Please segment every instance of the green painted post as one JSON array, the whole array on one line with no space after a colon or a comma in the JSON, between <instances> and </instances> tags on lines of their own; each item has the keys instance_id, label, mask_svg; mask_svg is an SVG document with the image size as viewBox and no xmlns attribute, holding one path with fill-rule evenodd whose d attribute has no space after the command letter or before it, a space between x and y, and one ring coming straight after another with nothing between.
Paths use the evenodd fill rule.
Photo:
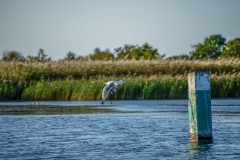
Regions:
<instances>
[{"instance_id":1,"label":"green painted post","mask_svg":"<svg viewBox=\"0 0 240 160\"><path fill-rule=\"evenodd\" d=\"M188 74L188 110L189 118L190 138L190 142L210 143L212 142L212 125L211 104L211 100L210 79L210 73L208 72L195 72Z\"/></svg>"}]
</instances>

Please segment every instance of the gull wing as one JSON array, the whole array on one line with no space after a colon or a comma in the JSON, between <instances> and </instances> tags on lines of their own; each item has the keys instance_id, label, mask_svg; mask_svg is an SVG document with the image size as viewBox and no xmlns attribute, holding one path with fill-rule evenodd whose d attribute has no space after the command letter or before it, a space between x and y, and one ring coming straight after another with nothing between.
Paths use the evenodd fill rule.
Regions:
<instances>
[{"instance_id":1,"label":"gull wing","mask_svg":"<svg viewBox=\"0 0 240 160\"><path fill-rule=\"evenodd\" d=\"M117 81L115 81L114 84L116 85L120 85L124 82L121 80Z\"/></svg>"},{"instance_id":2,"label":"gull wing","mask_svg":"<svg viewBox=\"0 0 240 160\"><path fill-rule=\"evenodd\" d=\"M114 82L115 81L110 81L108 82L104 83L107 85L108 85Z\"/></svg>"},{"instance_id":3,"label":"gull wing","mask_svg":"<svg viewBox=\"0 0 240 160\"><path fill-rule=\"evenodd\" d=\"M117 92L116 91L117 85L119 85L123 83L123 81L121 80L117 81L114 81L114 86L113 84L112 89L113 93Z\"/></svg>"},{"instance_id":4,"label":"gull wing","mask_svg":"<svg viewBox=\"0 0 240 160\"><path fill-rule=\"evenodd\" d=\"M114 81L110 81L106 83L107 85L103 88L102 95L102 100L104 101L107 97L110 91L113 87L114 85Z\"/></svg>"},{"instance_id":5,"label":"gull wing","mask_svg":"<svg viewBox=\"0 0 240 160\"><path fill-rule=\"evenodd\" d=\"M107 97L110 91L112 90L113 93L117 92L116 91L117 85L119 85L123 83L123 81L121 80L117 81L111 81L104 83L107 85L103 88L102 95L102 100L104 101Z\"/></svg>"}]
</instances>

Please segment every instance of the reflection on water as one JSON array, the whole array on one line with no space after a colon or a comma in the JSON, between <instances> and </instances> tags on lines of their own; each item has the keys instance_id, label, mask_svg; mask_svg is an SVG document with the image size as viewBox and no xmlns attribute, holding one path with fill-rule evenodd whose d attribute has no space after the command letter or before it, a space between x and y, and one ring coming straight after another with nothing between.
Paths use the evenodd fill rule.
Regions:
<instances>
[{"instance_id":1,"label":"reflection on water","mask_svg":"<svg viewBox=\"0 0 240 160\"><path fill-rule=\"evenodd\" d=\"M39 106L32 105L16 106L12 105L12 106L3 105L1 106L0 107L0 115L51 115L70 114L87 114L106 113L112 113L116 112L115 110L109 107L100 107L82 106L65 106L47 105L37 105Z\"/></svg>"},{"instance_id":2,"label":"reflection on water","mask_svg":"<svg viewBox=\"0 0 240 160\"><path fill-rule=\"evenodd\" d=\"M9 111L9 115L11 110L14 111L11 113L24 114L58 114L58 110L60 114L72 114L75 112L76 114L87 113L108 113L112 112L116 113L116 112L120 113L145 112L151 113L155 112L183 112L187 113L188 109L188 104L187 100L140 100L136 101L106 101L104 105L100 105L100 101L44 101L39 103L39 105L35 105L31 102L0 102L0 115L7 113L3 111ZM240 115L240 100L235 99L233 100L212 100L212 111L213 115L217 114L224 115ZM46 111L46 113L43 112Z\"/></svg>"},{"instance_id":3,"label":"reflection on water","mask_svg":"<svg viewBox=\"0 0 240 160\"><path fill-rule=\"evenodd\" d=\"M212 144L203 144L195 143L191 143L187 145L186 148L187 154L185 158L190 159L207 159L211 157L209 154L210 152L211 154L211 150Z\"/></svg>"},{"instance_id":4,"label":"reflection on water","mask_svg":"<svg viewBox=\"0 0 240 160\"><path fill-rule=\"evenodd\" d=\"M213 113L212 117L213 123L213 143L209 144L204 144L190 143L189 136L188 116L187 111L186 101L180 100L169 100L167 101L114 101L112 105L99 105L99 102L67 102L63 106L62 102L39 102L42 106L37 106L29 105L30 102L23 102L16 104L9 102L0 102L0 111L2 115L0 117L0 135L1 139L0 144L0 159L238 159L240 156L240 138L240 105L240 101L233 100L234 106L218 106L217 104L228 104L231 102L214 101L215 105L212 107ZM12 106L12 113L3 115L8 106ZM24 109L28 112L23 112Z\"/></svg>"}]
</instances>

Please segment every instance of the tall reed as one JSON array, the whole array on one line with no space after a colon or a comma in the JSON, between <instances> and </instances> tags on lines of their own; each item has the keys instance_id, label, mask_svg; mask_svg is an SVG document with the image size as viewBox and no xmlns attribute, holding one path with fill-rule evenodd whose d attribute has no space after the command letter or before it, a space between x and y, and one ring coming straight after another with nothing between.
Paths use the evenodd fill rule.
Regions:
<instances>
[{"instance_id":1,"label":"tall reed","mask_svg":"<svg viewBox=\"0 0 240 160\"><path fill-rule=\"evenodd\" d=\"M158 77L157 75L152 77L137 77L123 78L123 84L118 87L116 94L109 93L109 100L135 100L140 98L149 99L187 99L188 95L188 89L187 78L183 76L179 76L175 77L167 76ZM54 82L47 81L37 82L31 83L31 85L23 91L22 98L24 100L101 100L102 90L107 79L93 79L89 80L74 80L52 81ZM212 75L211 80L211 90L212 98L240 97L240 77L236 76L228 76L220 77L216 75Z\"/></svg>"},{"instance_id":2,"label":"tall reed","mask_svg":"<svg viewBox=\"0 0 240 160\"><path fill-rule=\"evenodd\" d=\"M174 76L179 75L183 75L185 76L189 73L195 71L208 71L212 74L220 75L229 74L240 74L240 59L221 59L219 60L153 60L149 61L143 60L135 61L137 60L119 61L70 61L48 62L8 62L0 61L0 79L15 80L20 81L24 81L31 82L29 81L50 80L63 80L67 78L80 79L86 79L108 77L123 77L128 76L135 77L140 76L169 75Z\"/></svg>"},{"instance_id":3,"label":"tall reed","mask_svg":"<svg viewBox=\"0 0 240 160\"><path fill-rule=\"evenodd\" d=\"M98 81L94 80L90 81L84 80L64 80L62 81L47 81L31 82L31 84L23 91L22 98L24 100L95 100L100 99L101 93L101 91L104 85L104 81Z\"/></svg>"}]
</instances>

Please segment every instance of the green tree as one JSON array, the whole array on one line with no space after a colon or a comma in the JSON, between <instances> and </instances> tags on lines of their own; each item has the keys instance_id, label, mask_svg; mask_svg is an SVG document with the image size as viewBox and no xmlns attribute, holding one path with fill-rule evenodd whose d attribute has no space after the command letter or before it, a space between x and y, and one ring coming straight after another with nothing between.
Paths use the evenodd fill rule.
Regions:
<instances>
[{"instance_id":1,"label":"green tree","mask_svg":"<svg viewBox=\"0 0 240 160\"><path fill-rule=\"evenodd\" d=\"M221 56L224 57L229 57L240 58L240 38L235 38L235 39L228 41L225 48L224 48L222 53Z\"/></svg>"},{"instance_id":2,"label":"green tree","mask_svg":"<svg viewBox=\"0 0 240 160\"><path fill-rule=\"evenodd\" d=\"M89 55L89 59L94 60L114 60L114 55L108 50L102 51L98 48L97 47L94 51L94 53Z\"/></svg>"},{"instance_id":3,"label":"green tree","mask_svg":"<svg viewBox=\"0 0 240 160\"><path fill-rule=\"evenodd\" d=\"M157 49L155 49L147 43L146 43L141 46L135 45L137 46L131 45L126 45L122 48L123 47L116 48L115 51L117 54L117 60L122 59L134 59L138 60L142 58L146 60L148 60L160 58L164 57L164 55L162 56L160 56Z\"/></svg>"},{"instance_id":4,"label":"green tree","mask_svg":"<svg viewBox=\"0 0 240 160\"><path fill-rule=\"evenodd\" d=\"M142 45L143 46L139 48L141 53L142 53L145 60L154 59L158 58L159 54L157 49L152 48L152 46L151 46L147 43L146 43Z\"/></svg>"},{"instance_id":5,"label":"green tree","mask_svg":"<svg viewBox=\"0 0 240 160\"><path fill-rule=\"evenodd\" d=\"M132 59L133 58L131 53L135 50L136 46L132 45L125 44L123 48L121 47L114 49L117 55L117 59L116 57L117 60L122 59L126 59L124 58L128 59Z\"/></svg>"},{"instance_id":6,"label":"green tree","mask_svg":"<svg viewBox=\"0 0 240 160\"><path fill-rule=\"evenodd\" d=\"M40 51L39 49L38 55L39 61L43 62L46 61L50 61L51 60L50 56L48 59L47 56L44 52L44 50L40 48Z\"/></svg>"},{"instance_id":7,"label":"green tree","mask_svg":"<svg viewBox=\"0 0 240 160\"><path fill-rule=\"evenodd\" d=\"M45 54L43 49L41 48L40 48L37 56L32 56L28 55L27 59L28 57L29 61L31 61L44 62L51 61L51 57L48 57L48 59L46 54Z\"/></svg>"},{"instance_id":8,"label":"green tree","mask_svg":"<svg viewBox=\"0 0 240 160\"><path fill-rule=\"evenodd\" d=\"M5 61L25 61L26 60L22 53L14 51L5 51L4 53L3 51L2 58L3 56L2 60Z\"/></svg>"},{"instance_id":9,"label":"green tree","mask_svg":"<svg viewBox=\"0 0 240 160\"><path fill-rule=\"evenodd\" d=\"M204 44L200 43L192 46L193 50L190 54L191 58L201 59L206 58L216 58L220 56L222 52L224 47L225 47L225 43L226 39L219 34L215 34L217 35L212 35L206 38L205 39L203 43Z\"/></svg>"},{"instance_id":10,"label":"green tree","mask_svg":"<svg viewBox=\"0 0 240 160\"><path fill-rule=\"evenodd\" d=\"M70 53L69 51L64 59L69 61L77 59L76 58L76 54L70 51Z\"/></svg>"}]
</instances>

